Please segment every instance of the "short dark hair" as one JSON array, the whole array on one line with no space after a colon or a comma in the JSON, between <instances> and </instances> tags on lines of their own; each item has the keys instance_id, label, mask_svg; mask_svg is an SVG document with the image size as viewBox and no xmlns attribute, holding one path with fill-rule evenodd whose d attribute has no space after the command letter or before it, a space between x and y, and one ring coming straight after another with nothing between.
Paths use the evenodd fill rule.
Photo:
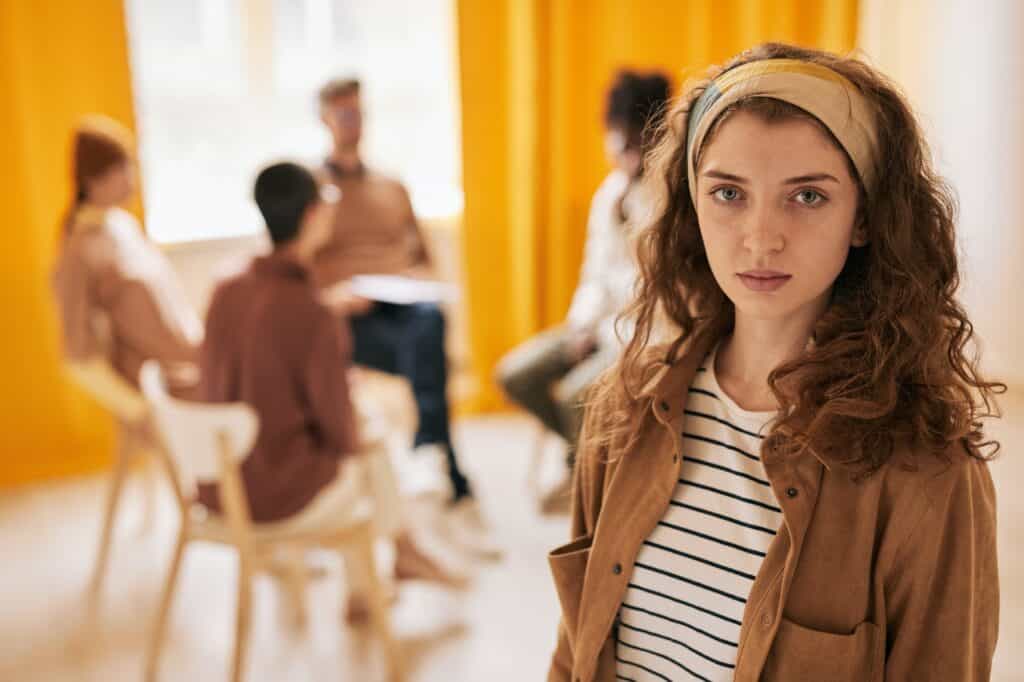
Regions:
<instances>
[{"instance_id":1,"label":"short dark hair","mask_svg":"<svg viewBox=\"0 0 1024 682\"><path fill-rule=\"evenodd\" d=\"M299 234L304 213L319 197L318 183L311 172L303 166L289 162L274 164L263 169L255 180L254 199L264 219L272 241L275 246L287 243Z\"/></svg>"},{"instance_id":2,"label":"short dark hair","mask_svg":"<svg viewBox=\"0 0 1024 682\"><path fill-rule=\"evenodd\" d=\"M654 128L660 121L670 96L670 84L668 78L660 72L642 73L623 69L617 75L607 94L605 114L605 124L610 127L621 127L626 134L631 144L639 144L647 127Z\"/></svg>"},{"instance_id":3,"label":"short dark hair","mask_svg":"<svg viewBox=\"0 0 1024 682\"><path fill-rule=\"evenodd\" d=\"M360 93L361 85L359 80L355 78L337 78L330 81L321 87L318 94L318 99L321 107L325 106L338 97L357 95Z\"/></svg>"}]
</instances>

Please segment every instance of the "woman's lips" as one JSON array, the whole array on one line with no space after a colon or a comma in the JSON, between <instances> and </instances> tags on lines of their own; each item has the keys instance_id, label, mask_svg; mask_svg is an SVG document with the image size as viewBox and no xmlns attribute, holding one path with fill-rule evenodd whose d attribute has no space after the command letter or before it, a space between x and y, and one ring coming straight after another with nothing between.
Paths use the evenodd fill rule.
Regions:
<instances>
[{"instance_id":1,"label":"woman's lips","mask_svg":"<svg viewBox=\"0 0 1024 682\"><path fill-rule=\"evenodd\" d=\"M788 282L792 276L781 272L766 270L752 270L741 273L737 275L741 281L748 289L758 292L765 292L777 290Z\"/></svg>"}]
</instances>

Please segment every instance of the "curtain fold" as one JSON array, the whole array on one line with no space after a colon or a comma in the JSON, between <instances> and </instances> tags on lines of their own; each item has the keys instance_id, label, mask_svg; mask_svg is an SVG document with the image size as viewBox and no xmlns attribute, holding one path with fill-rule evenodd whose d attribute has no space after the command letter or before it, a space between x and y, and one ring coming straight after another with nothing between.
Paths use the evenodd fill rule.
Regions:
<instances>
[{"instance_id":1,"label":"curtain fold","mask_svg":"<svg viewBox=\"0 0 1024 682\"><path fill-rule=\"evenodd\" d=\"M123 3L119 0L61 0L54 2L0 2L0 147L6 151L0 169L0 198L6 217L0 236L0 304L5 323L0 339L3 378L0 388L0 487L93 470L109 462L114 433L109 417L64 379L58 323L49 280L57 246L58 226L71 194L69 160L70 134L79 116L90 112L104 113L132 126L134 118Z\"/></svg>"},{"instance_id":2,"label":"curtain fold","mask_svg":"<svg viewBox=\"0 0 1024 682\"><path fill-rule=\"evenodd\" d=\"M581 261L589 199L608 169L603 150L602 120L605 90L619 67L660 68L668 72L677 85L754 44L774 39L846 53L856 45L858 0L693 0L669 3L652 0L458 0L457 13L462 113L462 144L465 199L463 243L472 361L477 390L464 406L481 412L503 404L491 377L495 364L506 351L538 331L563 319L571 300Z\"/></svg>"}]
</instances>

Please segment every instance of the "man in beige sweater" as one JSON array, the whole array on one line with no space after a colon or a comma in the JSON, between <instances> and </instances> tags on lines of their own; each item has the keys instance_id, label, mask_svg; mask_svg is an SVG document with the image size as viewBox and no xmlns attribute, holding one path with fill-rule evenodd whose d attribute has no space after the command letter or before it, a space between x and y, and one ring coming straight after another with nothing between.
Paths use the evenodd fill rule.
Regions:
<instances>
[{"instance_id":1,"label":"man in beige sweater","mask_svg":"<svg viewBox=\"0 0 1024 682\"><path fill-rule=\"evenodd\" d=\"M430 277L431 261L407 192L403 185L364 166L359 149L362 133L362 110L359 81L337 80L324 85L319 96L321 117L333 137L333 148L322 169L323 181L339 188L341 195L330 238L315 260L313 271L317 285L331 292L333 303L350 317L354 363L408 379L417 405L418 427L407 469L418 474L407 477L409 492L450 501L447 527L465 547L485 555L495 556L497 550L486 540L469 481L460 468L452 440L447 392L448 370L445 349L445 319L439 307L434 303L400 304L371 301L345 293L347 281L357 275L398 275Z\"/></svg>"}]
</instances>

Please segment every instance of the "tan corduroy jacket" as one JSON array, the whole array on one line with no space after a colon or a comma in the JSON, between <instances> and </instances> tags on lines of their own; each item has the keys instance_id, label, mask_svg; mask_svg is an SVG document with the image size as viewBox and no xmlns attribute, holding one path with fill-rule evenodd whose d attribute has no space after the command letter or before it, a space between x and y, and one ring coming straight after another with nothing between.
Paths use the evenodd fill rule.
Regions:
<instances>
[{"instance_id":1,"label":"tan corduroy jacket","mask_svg":"<svg viewBox=\"0 0 1024 682\"><path fill-rule=\"evenodd\" d=\"M899 452L882 469L860 484L810 453L788 460L767 447L760 453L769 479L785 519L753 584L742 621L735 680L862 682L979 682L988 678L997 636L999 600L996 554L995 492L987 465L958 448L950 451L948 462L934 455ZM583 449L578 459L572 515L572 542L551 552L549 560L563 611L548 681L608 682L615 678L616 619L639 548L665 512L681 472L681 432L688 387L711 342L693 342L674 364L664 366L644 390L655 412L634 448ZM600 423L600 414L590 414L587 423ZM916 462L916 471L899 463Z\"/></svg>"}]
</instances>

